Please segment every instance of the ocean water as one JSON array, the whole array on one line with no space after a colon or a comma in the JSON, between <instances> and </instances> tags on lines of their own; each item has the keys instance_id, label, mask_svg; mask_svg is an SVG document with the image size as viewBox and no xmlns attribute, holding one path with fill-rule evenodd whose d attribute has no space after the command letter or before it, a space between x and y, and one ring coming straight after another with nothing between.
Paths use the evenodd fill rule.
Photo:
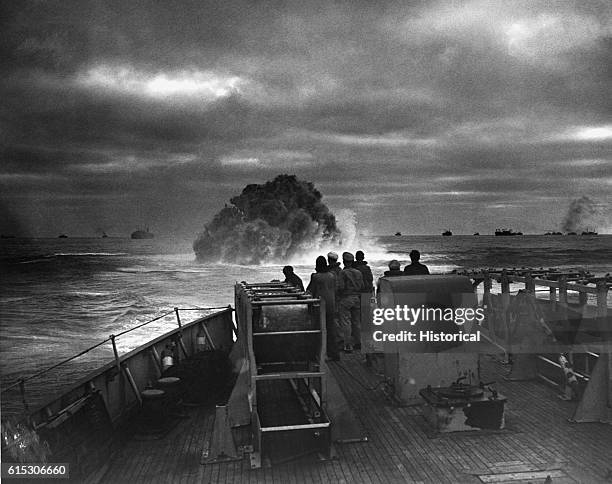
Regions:
<instances>
[{"instance_id":1,"label":"ocean water","mask_svg":"<svg viewBox=\"0 0 612 484\"><path fill-rule=\"evenodd\" d=\"M293 260L258 266L197 263L189 241L154 240L135 240L120 238L70 238L66 239L0 239L0 381L3 389L21 377L27 377L115 334L171 311L176 307L190 309L233 305L233 287L236 281L266 281L283 278L281 270L286 263L292 263L297 274L307 283L313 270L315 257L328 249L301 255ZM383 273L389 260L398 259L404 265L408 260L408 253L415 248L421 251L421 261L429 266L432 273L445 273L457 269L500 267L582 267L599 276L612 272L612 236L528 236L506 237L482 236L400 236L364 237L348 249L363 249L377 279ZM112 358L112 348L108 344L26 385L26 400L33 406ZM118 339L118 352L123 353L177 326L175 316L171 315ZM5 414L20 411L22 398L17 390L2 392L2 409ZM189 321L206 311L181 311L182 321ZM347 248L339 247L334 249L340 253Z\"/></svg>"}]
</instances>

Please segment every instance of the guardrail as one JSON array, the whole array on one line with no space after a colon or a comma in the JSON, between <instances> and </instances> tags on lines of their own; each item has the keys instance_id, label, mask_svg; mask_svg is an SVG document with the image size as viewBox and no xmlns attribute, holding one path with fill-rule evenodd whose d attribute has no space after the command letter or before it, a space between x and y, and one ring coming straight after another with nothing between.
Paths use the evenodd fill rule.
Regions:
<instances>
[{"instance_id":1,"label":"guardrail","mask_svg":"<svg viewBox=\"0 0 612 484\"><path fill-rule=\"evenodd\" d=\"M486 301L491 292L493 279L501 284L502 301L506 310L509 303L510 282L523 283L525 291L535 295L536 286L548 287L549 295L549 301L558 305L563 310L567 309L569 291L579 292L579 304L587 304L588 293L596 295L596 318L606 318L608 311L607 300L609 288L607 277L594 281L595 287L577 283L568 283L568 274L561 274L555 279L548 279L540 277L535 277L528 271L522 274L513 274L506 270L499 272L482 271L480 280L484 282L484 300Z\"/></svg>"},{"instance_id":2,"label":"guardrail","mask_svg":"<svg viewBox=\"0 0 612 484\"><path fill-rule=\"evenodd\" d=\"M117 338L174 314L176 315L177 329L169 332L173 333L177 331L179 335L178 340L182 350L185 355L188 353L183 341L182 335L183 325L180 315L180 311L202 311L225 310L232 310L231 306L224 306L220 307L174 308L150 320L146 321L126 330L111 335L102 341L83 350L78 353L36 373L27 377L20 378L11 384L0 390L4 394L18 386L21 393L22 404L26 412L30 411L26 398L26 383L42 377L52 371L106 344L111 343L114 356L114 364L120 374L122 361L127 355L120 356L117 349ZM189 323L190 325L204 318L199 318ZM144 345L151 344L161 338L156 339ZM207 332L205 326L203 331Z\"/></svg>"},{"instance_id":3,"label":"guardrail","mask_svg":"<svg viewBox=\"0 0 612 484\"><path fill-rule=\"evenodd\" d=\"M536 269L523 268L519 269L492 269L462 273L472 279L474 288L483 283L483 305L488 309L487 330L485 337L504 352L506 362L513 353L514 363L510 376L518 378L531 374L532 369L539 368L535 375L562 388L567 384L566 368L555 360L561 356L566 359L573 376L588 383L591 371L600 353L610 351L610 341L593 339L589 341L561 343L553 339L553 343L533 348L532 353L520 348L522 339L535 344L540 333L549 333L551 329L541 310L545 306L556 322L564 324L569 331L577 331L582 324L576 321L592 321L590 328L602 334L608 331L610 320L609 298L612 279L609 274L603 277L595 277L580 270ZM519 284L518 295L512 295L511 284ZM555 368L544 375L539 369L547 367ZM500 292L493 292L493 282L499 283ZM521 329L530 328L533 333L521 333ZM548 292L548 297L535 297L542 292ZM530 362L516 366L517 359ZM573 299L568 297L569 292L578 293ZM569 324L570 319L575 320L575 327ZM518 300L523 301L523 308L519 306ZM527 316L521 313L527 307ZM521 323L532 322L532 326Z\"/></svg>"}]
</instances>

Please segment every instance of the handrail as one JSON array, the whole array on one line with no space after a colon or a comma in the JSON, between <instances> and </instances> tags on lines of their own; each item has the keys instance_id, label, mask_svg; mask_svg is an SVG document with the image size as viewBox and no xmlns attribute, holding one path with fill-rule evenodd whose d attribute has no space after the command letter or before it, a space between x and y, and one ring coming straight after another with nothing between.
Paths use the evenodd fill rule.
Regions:
<instances>
[{"instance_id":1,"label":"handrail","mask_svg":"<svg viewBox=\"0 0 612 484\"><path fill-rule=\"evenodd\" d=\"M209 310L214 310L229 309L227 308L232 306L227 306L213 307L207 307L203 308L199 307L189 308L174 308L175 310L184 311L190 311Z\"/></svg>"},{"instance_id":2,"label":"handrail","mask_svg":"<svg viewBox=\"0 0 612 484\"><path fill-rule=\"evenodd\" d=\"M149 321L140 324L134 327L121 332L115 335L112 335L115 337L121 336L146 325L164 318L174 313L174 311L170 311L168 312L163 314ZM112 339L112 337L111 338L108 339Z\"/></svg>"},{"instance_id":3,"label":"handrail","mask_svg":"<svg viewBox=\"0 0 612 484\"><path fill-rule=\"evenodd\" d=\"M23 392L23 385L27 382L43 375L58 367L67 363L97 348L110 341L112 342L115 338L123 335L166 317L179 311L195 311L218 310L231 308L231 306L222 306L220 307L206 307L184 308L175 308L171 311L166 312L152 319L116 334L110 336L104 340L92 346L87 348L76 354L58 363L25 378L18 378L15 382L0 390L3 393L16 387L21 386Z\"/></svg>"},{"instance_id":4,"label":"handrail","mask_svg":"<svg viewBox=\"0 0 612 484\"><path fill-rule=\"evenodd\" d=\"M532 294L547 291L537 289L537 286L543 286L548 288L550 301L563 305L567 305L567 298L568 292L577 292L581 299L582 304L587 304L588 294L596 296L597 317L606 317L609 312L607 300L612 287L612 277L609 273L603 277L589 277L585 272L579 277L570 281L569 275L579 273L573 269L564 272L552 268L547 270L543 269L523 268L519 270L515 269L486 269L470 271L459 271L455 274L467 276L473 280L473 287L475 288L484 281L484 295L485 299L491 294L492 282L495 281L501 284L501 293L503 297L510 294L510 283L522 283L526 291ZM587 285L594 283L595 287ZM554 280L549 277L555 276Z\"/></svg>"},{"instance_id":5,"label":"handrail","mask_svg":"<svg viewBox=\"0 0 612 484\"><path fill-rule=\"evenodd\" d=\"M77 354L60 362L37 373L26 378L21 378L12 384L1 390L4 392L33 379L37 378L58 367L81 356L98 347L108 342L110 339L109 337L101 342L84 350Z\"/></svg>"},{"instance_id":6,"label":"handrail","mask_svg":"<svg viewBox=\"0 0 612 484\"><path fill-rule=\"evenodd\" d=\"M609 273L604 276L595 277L590 272L579 269L574 269L562 270L554 268L546 269L528 268L524 267L520 269L515 268L509 269L485 269L452 271L458 275L464 275L473 279L478 282L482 282L487 276L493 280L500 282L504 277L510 282L526 283L529 279L533 280L535 284L552 288L560 288L560 280L564 280L567 285L567 290L586 293L597 294L598 288L588 286L588 284L593 284L597 286L605 285L608 289L612 289L612 277ZM575 284L568 284L571 282Z\"/></svg>"}]
</instances>

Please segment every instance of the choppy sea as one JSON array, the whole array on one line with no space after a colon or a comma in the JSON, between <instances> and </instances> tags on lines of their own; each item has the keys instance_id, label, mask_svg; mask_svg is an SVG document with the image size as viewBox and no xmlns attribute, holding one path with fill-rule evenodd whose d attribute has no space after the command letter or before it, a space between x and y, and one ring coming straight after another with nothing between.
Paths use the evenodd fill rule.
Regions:
<instances>
[{"instance_id":1,"label":"choppy sea","mask_svg":"<svg viewBox=\"0 0 612 484\"><path fill-rule=\"evenodd\" d=\"M115 334L156 317L177 307L188 309L233 305L233 286L236 281L266 281L282 278L281 266L292 262L297 274L307 283L313 270L316 253L305 254L296 260L257 266L197 263L189 241L180 242L160 239L140 240L109 238L30 239L0 239L0 380L3 389L21 377L27 377ZM526 236L506 237L484 236L398 236L364 237L352 249L363 249L376 278L383 273L389 260L396 259L405 264L411 249L421 250L421 261L429 266L432 273L445 273L457 269L500 267L582 267L599 276L612 272L612 235L595 236ZM26 385L26 400L32 406L112 358L111 346L104 346ZM126 352L176 326L176 319L171 315L141 329L127 334L118 340L119 353ZM4 414L19 411L21 397L18 391L2 391L2 409ZM180 313L184 321L196 318L202 311L186 311Z\"/></svg>"}]
</instances>

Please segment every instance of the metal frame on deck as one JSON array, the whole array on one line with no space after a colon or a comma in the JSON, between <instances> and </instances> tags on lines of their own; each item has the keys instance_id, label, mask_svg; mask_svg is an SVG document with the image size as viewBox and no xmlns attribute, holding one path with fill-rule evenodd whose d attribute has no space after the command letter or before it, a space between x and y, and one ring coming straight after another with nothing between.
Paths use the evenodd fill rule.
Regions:
<instances>
[{"instance_id":1,"label":"metal frame on deck","mask_svg":"<svg viewBox=\"0 0 612 484\"><path fill-rule=\"evenodd\" d=\"M270 436L276 434L288 441L300 444L311 439L321 439L324 457L329 457L331 452L331 424L324 410L325 400L326 377L324 360L326 352L326 332L324 303L308 294L285 283L261 283L249 284L242 282L235 285L235 300L240 344L244 345L244 353L248 362L249 384L248 396L251 408L251 425L253 437L253 451L251 455L251 467L256 468L262 466L262 458L269 458L271 449L269 443ZM261 411L266 404L258 395L259 385L277 383L282 385L281 381L288 381L304 413L305 423L281 423L266 425L262 420ZM318 315L314 330L306 324L300 329L258 332L254 327L254 312L272 306L308 306L310 317L313 312ZM316 357L308 361L283 361L263 362L258 360L263 350L255 346L256 341L269 341L279 337L290 338L294 337L303 342L305 337L320 335L313 340ZM301 369L295 370L295 364L302 365Z\"/></svg>"}]
</instances>

